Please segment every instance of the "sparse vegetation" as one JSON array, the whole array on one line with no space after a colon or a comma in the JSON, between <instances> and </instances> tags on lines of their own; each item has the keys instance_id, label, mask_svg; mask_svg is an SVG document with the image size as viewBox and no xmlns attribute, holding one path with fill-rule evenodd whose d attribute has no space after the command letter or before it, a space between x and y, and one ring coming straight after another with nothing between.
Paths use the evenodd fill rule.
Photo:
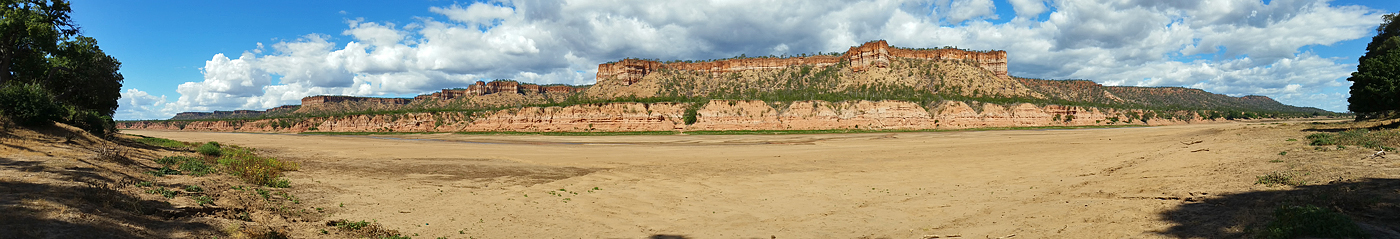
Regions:
<instances>
[{"instance_id":1,"label":"sparse vegetation","mask_svg":"<svg viewBox=\"0 0 1400 239\"><path fill-rule=\"evenodd\" d=\"M1316 133L1306 136L1310 141L1309 145L1320 146L1336 145L1340 149L1345 149L1345 145L1353 145L1371 149L1382 150L1394 150L1395 147L1400 146L1400 130L1392 129L1372 131L1367 129L1353 129L1335 133Z\"/></svg>"},{"instance_id":2,"label":"sparse vegetation","mask_svg":"<svg viewBox=\"0 0 1400 239\"><path fill-rule=\"evenodd\" d=\"M1367 234L1347 216L1332 210L1311 205L1285 206L1275 209L1273 213L1274 219L1265 225L1262 238L1285 239L1303 237L1342 238L1370 238Z\"/></svg>"},{"instance_id":3,"label":"sparse vegetation","mask_svg":"<svg viewBox=\"0 0 1400 239\"><path fill-rule=\"evenodd\" d=\"M1286 172L1274 172L1266 175L1257 176L1257 180L1255 184L1260 184L1268 186L1286 185L1295 186L1301 186L1307 183L1302 180L1296 179L1294 174Z\"/></svg>"},{"instance_id":4,"label":"sparse vegetation","mask_svg":"<svg viewBox=\"0 0 1400 239\"><path fill-rule=\"evenodd\" d=\"M189 147L189 145L183 142L168 139L160 138L140 136L142 137L133 140L145 144L155 146L175 149L176 148L182 148Z\"/></svg>"}]
</instances>

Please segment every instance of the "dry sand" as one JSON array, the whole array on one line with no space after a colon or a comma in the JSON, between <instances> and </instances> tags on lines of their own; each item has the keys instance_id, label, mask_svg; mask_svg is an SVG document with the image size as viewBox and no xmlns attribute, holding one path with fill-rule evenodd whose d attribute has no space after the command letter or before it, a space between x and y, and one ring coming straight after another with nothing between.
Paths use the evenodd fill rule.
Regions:
<instances>
[{"instance_id":1,"label":"dry sand","mask_svg":"<svg viewBox=\"0 0 1400 239\"><path fill-rule=\"evenodd\" d=\"M290 173L296 192L310 204L331 210L333 219L373 220L417 238L639 238L662 235L679 235L691 238L944 238L1141 238L1225 235L1242 232L1243 228L1183 228L1182 218L1170 216L1184 206L1222 196L1254 191L1285 190L1288 186L1255 185L1256 176L1278 171L1300 170L1299 157L1334 157L1369 154L1365 151L1317 153L1301 139L1308 134L1295 125L1228 123L1113 129L972 131L952 132L782 135L662 136L519 136L452 135L330 136L125 130L126 133L188 141L214 141L251 147L302 163L301 171ZM1376 170L1341 177L1400 177L1400 163L1376 161ZM1308 177L1316 181L1334 174L1318 173ZM1287 157L1279 151L1295 151Z\"/></svg>"}]
</instances>

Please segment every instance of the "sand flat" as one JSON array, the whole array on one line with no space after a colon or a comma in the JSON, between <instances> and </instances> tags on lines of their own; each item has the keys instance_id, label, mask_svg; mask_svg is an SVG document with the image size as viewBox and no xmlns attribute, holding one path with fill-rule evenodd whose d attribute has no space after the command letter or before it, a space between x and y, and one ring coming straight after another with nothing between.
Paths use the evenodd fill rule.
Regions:
<instances>
[{"instance_id":1,"label":"sand flat","mask_svg":"<svg viewBox=\"0 0 1400 239\"><path fill-rule=\"evenodd\" d=\"M375 220L391 228L428 238L641 238L657 235L681 235L691 238L917 238L932 236L971 238L1025 237L1042 238L1155 238L1180 222L1167 221L1161 213L1209 196L1271 189L1255 183L1255 176L1278 170L1285 165L1264 163L1298 142L1285 142L1284 138L1300 138L1306 133L1269 124L1222 123L1137 128L784 135L575 136L402 135L342 136L152 131L127 130L122 132L187 141L212 141L258 148L280 157L302 162L302 169L289 175L307 203L330 210L334 219Z\"/></svg>"}]
</instances>

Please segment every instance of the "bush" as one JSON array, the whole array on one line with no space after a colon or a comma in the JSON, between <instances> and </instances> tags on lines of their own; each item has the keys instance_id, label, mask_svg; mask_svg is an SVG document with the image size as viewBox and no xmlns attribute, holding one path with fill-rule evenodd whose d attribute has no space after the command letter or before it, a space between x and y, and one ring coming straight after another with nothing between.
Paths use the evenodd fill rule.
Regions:
<instances>
[{"instance_id":1,"label":"bush","mask_svg":"<svg viewBox=\"0 0 1400 239\"><path fill-rule=\"evenodd\" d=\"M199 153L203 155L216 157L221 156L223 152L222 153L221 147L219 143L211 141L199 146L196 150Z\"/></svg>"},{"instance_id":2,"label":"bush","mask_svg":"<svg viewBox=\"0 0 1400 239\"><path fill-rule=\"evenodd\" d=\"M37 126L49 124L56 120L60 119L59 114L60 106L54 102L53 96L40 86L36 84L25 84L21 85L12 85L0 88L0 113L9 117L13 121L21 125L30 126Z\"/></svg>"},{"instance_id":3,"label":"bush","mask_svg":"<svg viewBox=\"0 0 1400 239\"><path fill-rule=\"evenodd\" d=\"M1311 205L1303 206L1286 206L1278 208L1274 212L1275 219L1265 225L1263 238L1296 238L1302 236L1306 236L1330 238L1369 238L1348 216L1330 210Z\"/></svg>"},{"instance_id":4,"label":"bush","mask_svg":"<svg viewBox=\"0 0 1400 239\"><path fill-rule=\"evenodd\" d=\"M1310 145L1318 146L1329 145L1335 145L1336 143L1331 134L1325 133L1317 133L1306 136L1308 137L1306 138L1311 140Z\"/></svg>"},{"instance_id":5,"label":"bush","mask_svg":"<svg viewBox=\"0 0 1400 239\"><path fill-rule=\"evenodd\" d=\"M64 114L62 118L62 122L83 129L91 134L104 137L112 133L116 132L115 123L110 116L103 115L95 111L89 110L84 110L71 106L62 106Z\"/></svg>"},{"instance_id":6,"label":"bush","mask_svg":"<svg viewBox=\"0 0 1400 239\"><path fill-rule=\"evenodd\" d=\"M244 148L234 147L230 147L224 156L218 159L218 163L223 166L223 170L229 174L244 180L246 182L258 185L271 187L286 188L290 186L289 181L280 178L285 171L293 171L298 169L299 165L293 162L284 161L269 157L261 157Z\"/></svg>"}]
</instances>

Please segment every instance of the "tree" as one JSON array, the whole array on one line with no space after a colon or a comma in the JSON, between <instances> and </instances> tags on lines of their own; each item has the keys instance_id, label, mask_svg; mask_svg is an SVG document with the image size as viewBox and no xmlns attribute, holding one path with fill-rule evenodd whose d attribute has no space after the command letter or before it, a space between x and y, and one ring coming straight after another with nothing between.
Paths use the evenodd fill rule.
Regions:
<instances>
[{"instance_id":1,"label":"tree","mask_svg":"<svg viewBox=\"0 0 1400 239\"><path fill-rule=\"evenodd\" d=\"M79 33L78 27L72 23L68 15L71 9L68 3L62 0L0 0L0 36L0 85L8 84L17 78L33 78L43 75L47 67L44 62L47 54L56 51L60 41Z\"/></svg>"},{"instance_id":2,"label":"tree","mask_svg":"<svg viewBox=\"0 0 1400 239\"><path fill-rule=\"evenodd\" d=\"M118 106L123 77L118 71L121 63L114 58L106 54L98 47L95 39L78 35L74 40L64 42L59 45L58 50L50 60L50 68L41 83L54 95L55 99L65 104L89 110L96 111L102 115L111 116Z\"/></svg>"},{"instance_id":3,"label":"tree","mask_svg":"<svg viewBox=\"0 0 1400 239\"><path fill-rule=\"evenodd\" d=\"M1377 33L1367 47L1367 53L1360 58L1358 68L1347 80L1353 82L1351 89L1349 101L1349 110L1355 113L1358 120L1372 119L1390 116L1400 110L1400 24L1396 24L1400 17L1400 13L1384 15L1383 22L1377 29Z\"/></svg>"},{"instance_id":4,"label":"tree","mask_svg":"<svg viewBox=\"0 0 1400 239\"><path fill-rule=\"evenodd\" d=\"M0 0L0 94L0 111L7 117L26 125L36 125L54 121L59 121L82 128L95 134L102 135L111 132L113 124L111 117L118 106L123 77L119 72L121 63L98 48L96 39L80 35L79 29L69 16L71 9L67 0Z\"/></svg>"}]
</instances>

